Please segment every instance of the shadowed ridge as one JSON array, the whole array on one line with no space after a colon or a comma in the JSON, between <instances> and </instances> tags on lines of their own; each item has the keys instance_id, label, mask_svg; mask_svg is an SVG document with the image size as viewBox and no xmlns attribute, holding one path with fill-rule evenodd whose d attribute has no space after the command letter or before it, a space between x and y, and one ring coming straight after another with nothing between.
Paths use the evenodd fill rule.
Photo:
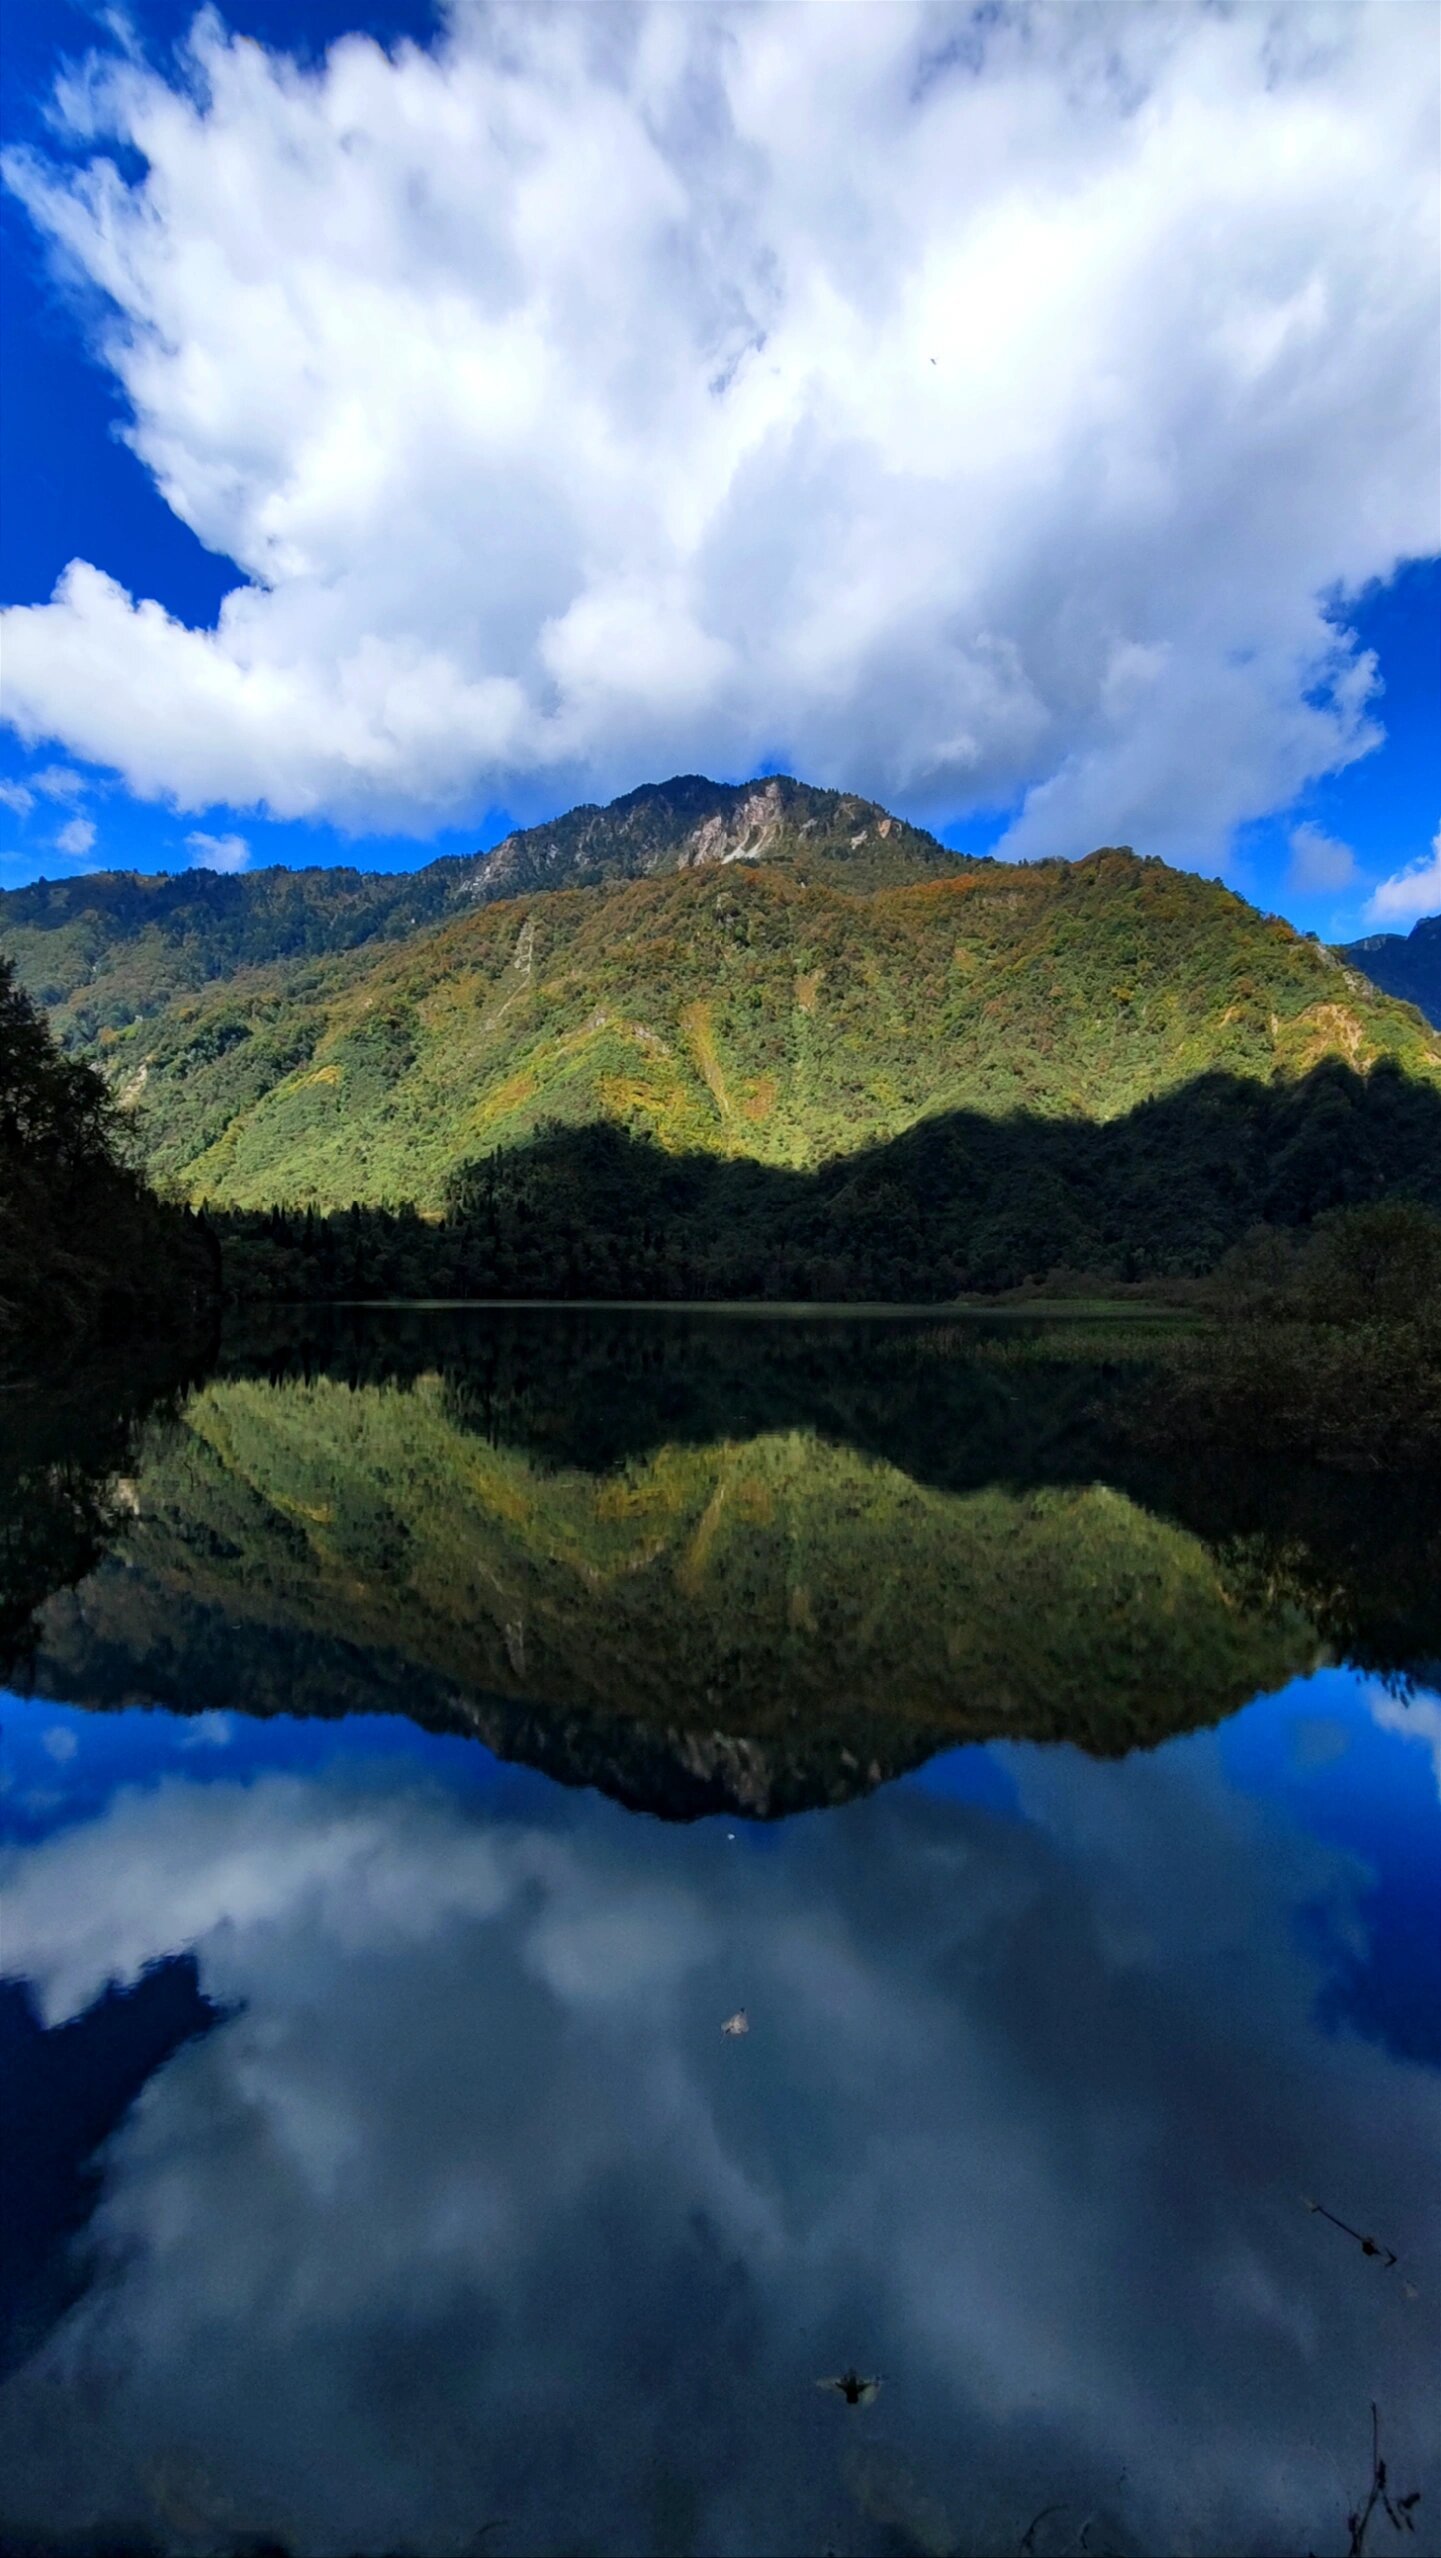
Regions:
<instances>
[{"instance_id":1,"label":"shadowed ridge","mask_svg":"<svg viewBox=\"0 0 1441 2558\"><path fill-rule=\"evenodd\" d=\"M1378 933L1338 948L1338 956L1386 994L1415 1006L1432 1025L1441 1029L1441 914L1418 920L1409 935Z\"/></svg>"},{"instance_id":2,"label":"shadowed ridge","mask_svg":"<svg viewBox=\"0 0 1441 2558\"><path fill-rule=\"evenodd\" d=\"M1112 1120L953 1111L926 1118L894 1139L804 1171L711 1153L677 1153L603 1121L544 1129L532 1142L462 1165L449 1181L444 1219L360 1206L327 1216L280 1211L218 1213L232 1296L745 1299L919 1301L1003 1289L1065 1271L1125 1282L1204 1273L1256 1223L1301 1227L1333 1207L1401 1195L1441 1209L1441 1090L1382 1060L1366 1075L1332 1058L1294 1082L1210 1073Z\"/></svg>"}]
</instances>

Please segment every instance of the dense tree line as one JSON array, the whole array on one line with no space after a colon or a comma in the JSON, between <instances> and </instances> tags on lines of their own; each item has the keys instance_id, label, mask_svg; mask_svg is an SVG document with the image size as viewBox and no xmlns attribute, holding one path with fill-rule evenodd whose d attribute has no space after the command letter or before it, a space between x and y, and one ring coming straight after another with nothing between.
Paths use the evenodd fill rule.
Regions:
<instances>
[{"instance_id":1,"label":"dense tree line","mask_svg":"<svg viewBox=\"0 0 1441 2558\"><path fill-rule=\"evenodd\" d=\"M1221 1445L1251 1450L1281 1447L1313 1458L1374 1468L1421 1466L1441 1471L1441 1217L1413 1200L1393 1199L1333 1210L1305 1231L1258 1228L1221 1261L1207 1296L1220 1321L1171 1350L1148 1397L1143 1432L1158 1444Z\"/></svg>"},{"instance_id":2,"label":"dense tree line","mask_svg":"<svg viewBox=\"0 0 1441 2558\"><path fill-rule=\"evenodd\" d=\"M178 1333L203 1321L219 1294L218 1250L209 1228L186 1209L161 1201L124 1157L118 1113L104 1081L87 1063L62 1055L44 1018L16 984L12 964L0 957L0 1356L52 1352L76 1341L144 1330Z\"/></svg>"},{"instance_id":3,"label":"dense tree line","mask_svg":"<svg viewBox=\"0 0 1441 2558\"><path fill-rule=\"evenodd\" d=\"M1441 1094L1383 1062L1366 1075L1329 1060L1295 1083L1209 1074L1112 1122L954 1112L924 1121L898 1138L802 1173L737 1157L673 1153L606 1123L544 1129L532 1144L495 1151L453 1173L439 1219L407 1207L226 1213L218 1218L231 1294L244 1297L496 1296L518 1298L925 1301L1083 1275L1102 1283L1178 1280L1209 1272L1255 1227L1305 1230L1329 1211L1395 1197L1441 1210Z\"/></svg>"}]
</instances>

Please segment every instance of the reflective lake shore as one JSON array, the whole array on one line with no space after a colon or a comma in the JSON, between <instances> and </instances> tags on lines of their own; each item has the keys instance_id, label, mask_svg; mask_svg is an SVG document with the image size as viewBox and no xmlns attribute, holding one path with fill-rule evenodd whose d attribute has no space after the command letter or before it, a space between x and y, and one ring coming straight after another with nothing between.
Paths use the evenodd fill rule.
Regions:
<instances>
[{"instance_id":1,"label":"reflective lake shore","mask_svg":"<svg viewBox=\"0 0 1441 2558\"><path fill-rule=\"evenodd\" d=\"M210 1376L54 1397L11 1434L3 1501L4 2040L10 2149L0 2511L7 2546L228 2551L1015 2551L1342 2551L1370 2485L1373 2400L1392 2489L1441 2510L1434 2404L1441 2349L1441 1580L1426 1488L1162 1463L1121 1426L1145 1360L1071 1329L995 1355L961 1326L534 1313L341 1317L239 1348ZM858 2407L821 2383L852 2370L883 2385Z\"/></svg>"}]
</instances>

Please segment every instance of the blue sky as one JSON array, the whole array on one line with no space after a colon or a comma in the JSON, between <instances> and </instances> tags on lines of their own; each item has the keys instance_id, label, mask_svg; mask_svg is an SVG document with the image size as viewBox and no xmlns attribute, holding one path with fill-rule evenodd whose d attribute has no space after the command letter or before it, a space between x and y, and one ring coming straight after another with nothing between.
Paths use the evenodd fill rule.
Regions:
<instances>
[{"instance_id":1,"label":"blue sky","mask_svg":"<svg viewBox=\"0 0 1441 2558\"><path fill-rule=\"evenodd\" d=\"M88 868L352 861L392 868L497 840L508 826L684 768L735 779L768 766L868 792L965 845L1027 857L1121 840L1209 872L1331 938L1441 907L1441 595L1437 511L1434 67L1422 10L1295 11L1287 44L1199 5L1121 14L1109 51L1088 50L1099 13L1042 12L1024 41L1011 12L640 10L624 37L598 12L533 14L508 49L483 11L326 0L241 0L188 44L189 8L141 0L122 40L79 0L9 0L0 102L8 148L0 223L5 349L0 885Z\"/></svg>"}]
</instances>

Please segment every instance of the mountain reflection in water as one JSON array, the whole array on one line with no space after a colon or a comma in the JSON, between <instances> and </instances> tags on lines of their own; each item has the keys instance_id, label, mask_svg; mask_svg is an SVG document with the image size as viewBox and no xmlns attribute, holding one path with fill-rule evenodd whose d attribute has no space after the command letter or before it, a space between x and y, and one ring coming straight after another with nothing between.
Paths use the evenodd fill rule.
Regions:
<instances>
[{"instance_id":1,"label":"mountain reflection in water","mask_svg":"<svg viewBox=\"0 0 1441 2558\"><path fill-rule=\"evenodd\" d=\"M1438 1884L1441 1612L1435 1487L1197 1474L1135 1453L1123 1417L1144 1373L1118 1338L991 1355L965 1325L541 1315L341 1320L238 1352L203 1381L91 1386L16 1410L0 1480L0 1625L6 1629L5 1970L16 1978L13 2121L66 2156L59 2201L34 2182L11 2374L0 2393L0 2523L7 2547L350 2551L1011 2552L1044 2506L1033 2551L1339 2551L1370 2476L1370 2401L1379 2403L1393 2486L1441 2507L1433 2388L1441 2342ZM874 2405L814 2385L849 2369L885 2379ZM1372 2261L1302 2196L1397 2252Z\"/></svg>"},{"instance_id":2,"label":"mountain reflection in water","mask_svg":"<svg viewBox=\"0 0 1441 2558\"><path fill-rule=\"evenodd\" d=\"M1441 1496L1386 1501L1371 1481L1264 1485L1137 1458L1106 1420L1119 1385L1103 1339L1051 1362L981 1358L965 1326L523 1315L354 1322L207 1381L143 1436L130 1472L106 1477L110 1515L79 1585L44 1597L12 1644L19 1682L64 1700L311 1714L400 1711L661 1815L784 1813L846 1799L963 1738L1065 1739L1106 1755L1215 1719L1339 1650L1388 1672L1441 1652Z\"/></svg>"}]
</instances>

